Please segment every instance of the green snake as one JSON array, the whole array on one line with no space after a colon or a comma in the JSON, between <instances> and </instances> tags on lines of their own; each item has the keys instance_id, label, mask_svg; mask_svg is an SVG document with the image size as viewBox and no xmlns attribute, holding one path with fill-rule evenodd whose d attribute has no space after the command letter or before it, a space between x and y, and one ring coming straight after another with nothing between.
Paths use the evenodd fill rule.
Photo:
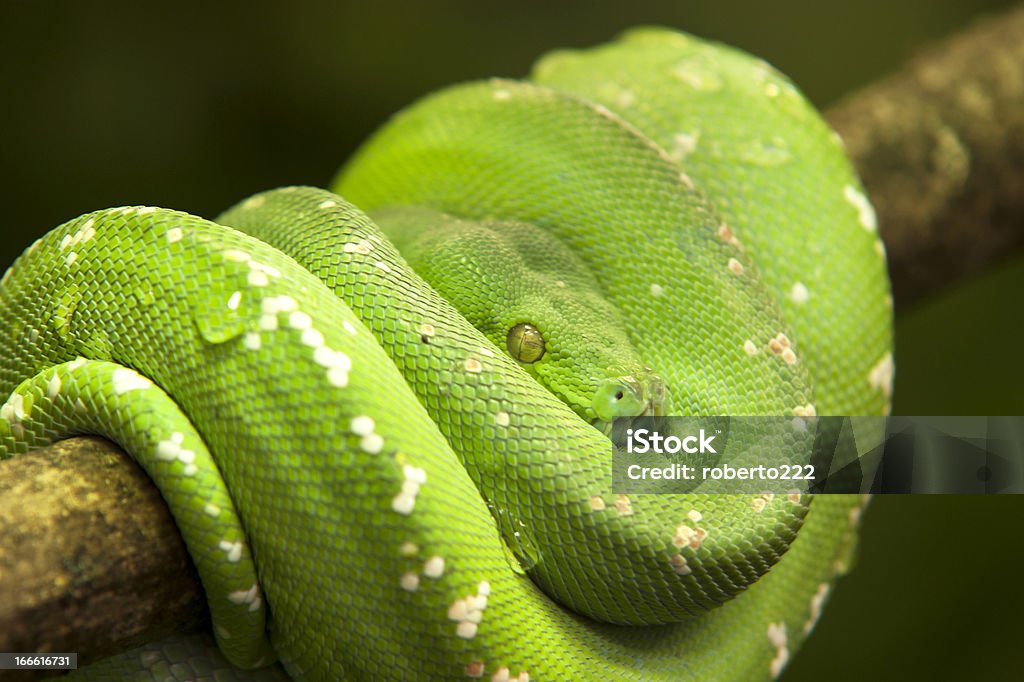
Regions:
<instances>
[{"instance_id":1,"label":"green snake","mask_svg":"<svg viewBox=\"0 0 1024 682\"><path fill-rule=\"evenodd\" d=\"M868 415L888 412L892 372L891 297L874 214L836 136L789 81L765 63L729 48L663 29L639 29L603 47L547 55L525 81L497 80L459 85L427 97L393 118L360 149L328 190L292 187L256 194L212 221L145 205L101 210L72 219L30 246L0 282L0 397L0 458L79 433L99 433L119 443L141 463L165 496L202 578L220 651L241 669L280 663L248 675L313 680L369 679L602 680L752 680L776 677L813 627L833 582L849 565L862 499L837 495L616 495L611 492L607 421L622 415ZM208 641L156 644L111 660L104 675L207 680L224 661L194 656Z\"/></svg>"}]
</instances>

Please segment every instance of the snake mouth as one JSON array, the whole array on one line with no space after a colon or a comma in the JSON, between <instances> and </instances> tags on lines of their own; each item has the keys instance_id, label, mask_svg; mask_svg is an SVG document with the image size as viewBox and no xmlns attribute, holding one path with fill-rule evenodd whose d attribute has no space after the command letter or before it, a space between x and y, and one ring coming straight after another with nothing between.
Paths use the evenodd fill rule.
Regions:
<instances>
[{"instance_id":1,"label":"snake mouth","mask_svg":"<svg viewBox=\"0 0 1024 682\"><path fill-rule=\"evenodd\" d=\"M617 376L601 381L593 395L591 409L598 419L609 421L617 417L632 417L658 414L662 411L665 395L664 381L647 368L635 376L631 374Z\"/></svg>"},{"instance_id":2,"label":"snake mouth","mask_svg":"<svg viewBox=\"0 0 1024 682\"><path fill-rule=\"evenodd\" d=\"M643 409L632 415L620 415L615 418L620 418L633 419L641 417L663 416L660 406L655 400L649 399L643 407ZM611 435L614 418L611 420L602 419L601 417L594 417L589 423L607 436Z\"/></svg>"}]
</instances>

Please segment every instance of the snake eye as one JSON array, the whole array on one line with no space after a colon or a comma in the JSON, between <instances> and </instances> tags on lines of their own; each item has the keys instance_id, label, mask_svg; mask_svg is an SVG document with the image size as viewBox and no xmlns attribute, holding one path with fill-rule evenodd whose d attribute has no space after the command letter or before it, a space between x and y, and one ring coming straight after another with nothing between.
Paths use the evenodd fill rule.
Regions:
<instances>
[{"instance_id":1,"label":"snake eye","mask_svg":"<svg viewBox=\"0 0 1024 682\"><path fill-rule=\"evenodd\" d=\"M506 342L507 348L512 357L522 363L529 364L537 362L545 353L545 343L539 330L529 324L521 323L511 328L508 333Z\"/></svg>"}]
</instances>

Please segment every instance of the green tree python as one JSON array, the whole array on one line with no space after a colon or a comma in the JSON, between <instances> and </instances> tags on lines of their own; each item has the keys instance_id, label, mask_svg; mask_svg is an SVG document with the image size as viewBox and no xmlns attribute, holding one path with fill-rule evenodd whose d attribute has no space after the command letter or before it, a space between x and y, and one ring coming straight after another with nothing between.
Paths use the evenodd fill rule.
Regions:
<instances>
[{"instance_id":1,"label":"green tree python","mask_svg":"<svg viewBox=\"0 0 1024 682\"><path fill-rule=\"evenodd\" d=\"M603 47L549 54L528 79L468 83L429 96L387 122L345 166L329 190L293 187L256 194L212 221L170 210L137 205L97 211L68 221L28 248L0 283L0 426L0 456L9 456L79 433L98 433L118 442L143 465L168 502L203 581L219 649L247 680L286 674L297 680L748 680L776 678L813 627L834 580L849 564L862 499L838 495L614 495L609 486L608 420L627 415L873 415L889 410L891 376L891 297L874 214L837 138L790 82L762 60L673 31L640 28ZM78 672L118 678L209 679L225 659L197 657L210 643L194 638L151 645Z\"/></svg>"}]
</instances>

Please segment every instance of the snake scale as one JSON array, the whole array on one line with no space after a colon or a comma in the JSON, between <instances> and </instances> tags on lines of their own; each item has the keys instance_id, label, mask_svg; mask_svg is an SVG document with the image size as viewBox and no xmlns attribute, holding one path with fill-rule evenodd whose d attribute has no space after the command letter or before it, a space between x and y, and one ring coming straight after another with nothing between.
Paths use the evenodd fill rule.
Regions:
<instances>
[{"instance_id":1,"label":"snake scale","mask_svg":"<svg viewBox=\"0 0 1024 682\"><path fill-rule=\"evenodd\" d=\"M600 427L616 416L641 414L748 415L884 414L890 408L892 301L874 215L838 139L789 81L761 60L681 33L647 27L590 50L554 52L538 62L530 79L467 83L431 95L396 116L365 144L327 190L292 186L254 195L212 221L170 210L138 205L91 212L59 226L26 250L0 283L0 425L0 456L10 456L77 433L100 433L123 445L144 466L169 504L204 583L219 649L238 673L201 637L160 642L78 671L99 679L241 679L752 680L776 677L813 627L833 581L849 565L862 499L838 495L614 495L610 489L609 444Z\"/></svg>"}]
</instances>

